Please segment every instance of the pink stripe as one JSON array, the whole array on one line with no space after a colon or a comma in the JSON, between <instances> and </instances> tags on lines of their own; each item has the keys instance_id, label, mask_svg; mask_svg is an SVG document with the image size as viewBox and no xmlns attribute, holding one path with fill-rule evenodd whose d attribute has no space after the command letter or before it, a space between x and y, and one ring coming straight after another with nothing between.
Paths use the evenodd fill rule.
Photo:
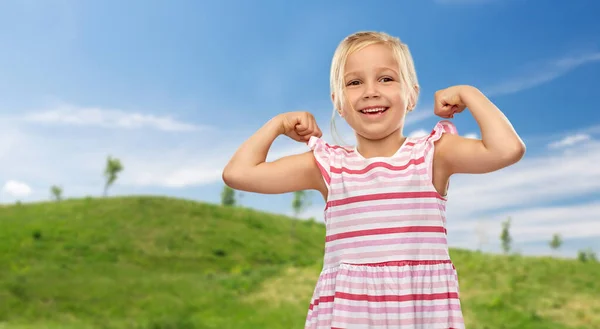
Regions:
<instances>
[{"instance_id":1,"label":"pink stripe","mask_svg":"<svg viewBox=\"0 0 600 329\"><path fill-rule=\"evenodd\" d=\"M337 280L340 275L351 277L361 277L369 280L378 279L400 279L408 277L428 277L451 276L455 275L455 271L452 267L452 263L448 262L445 264L439 264L444 266L437 269L431 268L424 269L412 267L386 267L386 270L382 272L375 272L369 271L369 267L365 266L364 270L344 269L340 269L330 272L325 273L321 275L321 280Z\"/></svg>"},{"instance_id":2,"label":"pink stripe","mask_svg":"<svg viewBox=\"0 0 600 329\"><path fill-rule=\"evenodd\" d=\"M459 299L458 293L449 291L440 293L424 293L418 294L412 293L400 295L395 294L387 295L379 295L357 294L342 292L338 291L333 295L321 296L309 305L313 308L321 304L333 302L337 299L340 299L340 305L344 302L357 304L361 302L374 303L399 302L409 302L413 303L419 300L423 305L433 301L446 299L448 301L454 300L458 301Z\"/></svg>"},{"instance_id":3,"label":"pink stripe","mask_svg":"<svg viewBox=\"0 0 600 329\"><path fill-rule=\"evenodd\" d=\"M381 235L403 233L445 233L445 228L438 226L407 226L405 227L379 228L344 232L336 234L331 234L326 236L325 241L328 242L340 239L352 238L357 237L377 235Z\"/></svg>"},{"instance_id":4,"label":"pink stripe","mask_svg":"<svg viewBox=\"0 0 600 329\"><path fill-rule=\"evenodd\" d=\"M316 163L322 175L328 186L331 184L331 178L324 166L318 161L316 161Z\"/></svg>"},{"instance_id":5,"label":"pink stripe","mask_svg":"<svg viewBox=\"0 0 600 329\"><path fill-rule=\"evenodd\" d=\"M357 192L374 189L381 188L411 187L419 187L428 183L427 181L423 180L403 180L389 181L388 180L379 182L377 181L370 184L359 185L353 186L346 186L334 188L331 188L331 194L342 194L353 192Z\"/></svg>"},{"instance_id":6,"label":"pink stripe","mask_svg":"<svg viewBox=\"0 0 600 329\"><path fill-rule=\"evenodd\" d=\"M378 307L358 305L348 305L344 304L336 305L335 309L340 311L356 313L383 314L388 314L395 315L400 314L441 312L460 311L461 307L459 303L453 303L438 305L422 305L415 303L416 305L412 306L396 307ZM318 315L330 315L333 311L333 307L329 307L328 302L319 304ZM312 317L308 318L312 320Z\"/></svg>"},{"instance_id":7,"label":"pink stripe","mask_svg":"<svg viewBox=\"0 0 600 329\"><path fill-rule=\"evenodd\" d=\"M365 227L370 225L383 226L382 224L389 223L396 223L401 226L404 226L403 223L411 222L417 222L415 221L423 222L427 221L431 222L440 221L440 217L436 215L422 214L398 214L400 215L387 216L359 218L340 221L334 221L327 226L328 231L333 231L338 229L349 228L356 226L365 226Z\"/></svg>"},{"instance_id":8,"label":"pink stripe","mask_svg":"<svg viewBox=\"0 0 600 329\"><path fill-rule=\"evenodd\" d=\"M340 255L333 255L325 257L325 263L329 264L333 264L338 263L342 261L347 262L351 260L361 260L382 258L389 257L406 257L422 255L427 256L447 256L447 253L445 249L404 249L402 250L376 251L368 252L347 253Z\"/></svg>"},{"instance_id":9,"label":"pink stripe","mask_svg":"<svg viewBox=\"0 0 600 329\"><path fill-rule=\"evenodd\" d=\"M419 200L421 199L438 198L439 193L432 191L417 191L413 192L398 192L384 193L370 194L348 197L342 199L332 200L327 203L329 208L336 206L346 205L346 204L362 202L373 201L385 200L402 199L418 199L418 203L428 202L425 200Z\"/></svg>"},{"instance_id":10,"label":"pink stripe","mask_svg":"<svg viewBox=\"0 0 600 329\"><path fill-rule=\"evenodd\" d=\"M343 176L343 178L337 174L332 176L332 184L339 184L351 182L358 182L363 183L373 181L373 180L382 178L398 180L404 177L427 174L427 168L421 167L417 167L413 168L409 168L408 170L400 172L380 171L374 171L369 173L368 175L362 176L354 175L356 176Z\"/></svg>"},{"instance_id":11,"label":"pink stripe","mask_svg":"<svg viewBox=\"0 0 600 329\"><path fill-rule=\"evenodd\" d=\"M343 173L355 175L353 174L362 174L366 173L375 168L384 168L395 171L399 171L407 169L408 167L424 163L424 158L422 157L417 159L411 159L405 164L401 166L394 166L390 164L383 162L374 162L361 169L352 169L344 167L331 167L329 172L338 174Z\"/></svg>"},{"instance_id":12,"label":"pink stripe","mask_svg":"<svg viewBox=\"0 0 600 329\"><path fill-rule=\"evenodd\" d=\"M405 238L383 239L376 240L366 241L347 242L332 245L330 244L325 248L325 252L328 253L333 252L344 249L348 249L377 246L391 245L412 244L422 243L435 244L439 244L443 246L447 243L447 239L444 237L409 237Z\"/></svg>"},{"instance_id":13,"label":"pink stripe","mask_svg":"<svg viewBox=\"0 0 600 329\"><path fill-rule=\"evenodd\" d=\"M445 206L441 204L435 203L409 203L405 204L398 204L376 205L365 206L359 207L355 207L347 209L335 211L331 211L328 216L331 217L335 217L351 215L363 213L373 213L379 211L394 211L418 209L438 209L441 211L445 211Z\"/></svg>"},{"instance_id":14,"label":"pink stripe","mask_svg":"<svg viewBox=\"0 0 600 329\"><path fill-rule=\"evenodd\" d=\"M401 291L405 290L422 291L430 291L436 289L444 289L457 290L458 286L453 282L444 281L428 282L429 281L402 282L398 283L394 282L386 282L385 284L377 283L344 281L340 282L331 282L325 285L320 289L323 295L327 292L340 291L340 290L347 291L351 290L371 292L386 290L384 291Z\"/></svg>"}]
</instances>

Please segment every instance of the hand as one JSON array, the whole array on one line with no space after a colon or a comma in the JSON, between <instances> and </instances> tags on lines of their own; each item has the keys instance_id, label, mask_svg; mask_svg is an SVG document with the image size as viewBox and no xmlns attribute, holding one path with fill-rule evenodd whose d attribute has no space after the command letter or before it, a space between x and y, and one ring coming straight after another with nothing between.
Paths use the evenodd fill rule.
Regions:
<instances>
[{"instance_id":1,"label":"hand","mask_svg":"<svg viewBox=\"0 0 600 329\"><path fill-rule=\"evenodd\" d=\"M281 121L282 133L296 141L301 142L305 142L309 140L311 136L321 137L322 133L319 128L312 114L308 112L289 112L278 115Z\"/></svg>"},{"instance_id":2,"label":"hand","mask_svg":"<svg viewBox=\"0 0 600 329\"><path fill-rule=\"evenodd\" d=\"M434 113L439 116L443 118L453 118L455 113L460 113L467 107L461 98L461 90L466 87L462 86L453 86L448 88L437 91L434 96Z\"/></svg>"}]
</instances>

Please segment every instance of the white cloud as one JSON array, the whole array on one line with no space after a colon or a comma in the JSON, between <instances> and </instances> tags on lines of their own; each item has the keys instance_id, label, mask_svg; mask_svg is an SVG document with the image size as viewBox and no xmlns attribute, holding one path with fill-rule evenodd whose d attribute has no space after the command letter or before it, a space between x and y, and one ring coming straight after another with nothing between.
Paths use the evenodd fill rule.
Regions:
<instances>
[{"instance_id":1,"label":"white cloud","mask_svg":"<svg viewBox=\"0 0 600 329\"><path fill-rule=\"evenodd\" d=\"M496 172L483 175L462 175L453 177L451 191L452 203L457 212L455 215L459 217L468 217L482 214L487 210L521 206L534 203L563 201L567 198L574 198L580 196L588 196L592 193L600 191L600 166L596 165L600 162L600 142L591 141L587 143L561 153L551 153L540 156L527 156L520 162L512 166Z\"/></svg>"},{"instance_id":2,"label":"white cloud","mask_svg":"<svg viewBox=\"0 0 600 329\"><path fill-rule=\"evenodd\" d=\"M465 138L476 139L480 138L478 137L480 136L476 133L468 133L464 135Z\"/></svg>"},{"instance_id":3,"label":"white cloud","mask_svg":"<svg viewBox=\"0 0 600 329\"><path fill-rule=\"evenodd\" d=\"M144 187L182 187L205 184L218 181L220 177L220 172L228 156L227 151L232 149L231 140L223 139L225 132L210 132L212 138L206 138L205 131L190 131L183 135L161 130L150 131L142 129L120 129L112 130L108 133L92 129L81 129L71 126L56 126L52 125L40 128L40 125L9 118L0 123L0 182L22 177L32 183L32 192L26 196L28 201L48 199L50 186L57 184L65 187L65 196L81 196L87 194L97 194L101 189L103 182L103 171L107 156L112 155L120 159L125 166L115 185L117 189L129 190ZM8 201L15 200L13 196L7 194Z\"/></svg>"},{"instance_id":4,"label":"white cloud","mask_svg":"<svg viewBox=\"0 0 600 329\"><path fill-rule=\"evenodd\" d=\"M579 134L571 135L567 136L562 139L558 141L553 142L548 145L549 148L553 149L567 147L572 146L578 143L589 141L592 137L588 134L584 134L580 133Z\"/></svg>"},{"instance_id":5,"label":"white cloud","mask_svg":"<svg viewBox=\"0 0 600 329\"><path fill-rule=\"evenodd\" d=\"M434 116L433 108L433 104L427 104L423 106L421 106L417 105L417 107L414 111L407 114L405 121L405 126L409 126Z\"/></svg>"},{"instance_id":6,"label":"white cloud","mask_svg":"<svg viewBox=\"0 0 600 329\"><path fill-rule=\"evenodd\" d=\"M92 126L108 128L116 128L131 129L147 127L164 131L195 131L205 127L179 121L171 117L137 113L132 113L114 109L106 109L94 107L78 107L70 105L61 105L53 109L25 114L22 119L27 122L50 124L82 126Z\"/></svg>"},{"instance_id":7,"label":"white cloud","mask_svg":"<svg viewBox=\"0 0 600 329\"><path fill-rule=\"evenodd\" d=\"M549 82L566 74L577 67L594 62L600 61L600 52L594 52L574 55L552 60L544 61L531 66L527 72L522 72L515 77L497 85L491 86L482 91L489 96L496 96L510 94L522 91Z\"/></svg>"},{"instance_id":8,"label":"white cloud","mask_svg":"<svg viewBox=\"0 0 600 329\"><path fill-rule=\"evenodd\" d=\"M6 194L14 198L20 198L29 196L32 192L31 187L25 183L19 181L13 180L8 180L4 185L2 189L3 194Z\"/></svg>"},{"instance_id":9,"label":"white cloud","mask_svg":"<svg viewBox=\"0 0 600 329\"><path fill-rule=\"evenodd\" d=\"M585 201L595 195L600 195L600 151L600 142L589 140L561 153L551 153L539 156L526 157L520 162L513 166L500 171L484 175L469 175L453 177L451 184L448 211L448 224L452 242L465 247L475 247L477 243L477 223L486 222L489 237L497 244L502 222L511 216L513 222L511 232L517 243L541 242L548 241L554 233L559 233L565 238L575 239L600 236L600 221L595 219L600 211L600 203Z\"/></svg>"},{"instance_id":10,"label":"white cloud","mask_svg":"<svg viewBox=\"0 0 600 329\"><path fill-rule=\"evenodd\" d=\"M173 156L170 160L166 159L159 159L160 155L151 156L146 159L142 156L124 156L123 160L128 167L129 171L123 175L122 183L129 185L141 187L158 187L179 188L213 183L221 180L222 169L227 161L222 157L215 158L211 161L210 159L204 159L200 156L192 156L185 160L185 156L176 155L172 152Z\"/></svg>"},{"instance_id":11,"label":"white cloud","mask_svg":"<svg viewBox=\"0 0 600 329\"><path fill-rule=\"evenodd\" d=\"M429 134L430 132L424 129L419 129L411 132L411 133L407 136L411 138L425 136Z\"/></svg>"}]
</instances>

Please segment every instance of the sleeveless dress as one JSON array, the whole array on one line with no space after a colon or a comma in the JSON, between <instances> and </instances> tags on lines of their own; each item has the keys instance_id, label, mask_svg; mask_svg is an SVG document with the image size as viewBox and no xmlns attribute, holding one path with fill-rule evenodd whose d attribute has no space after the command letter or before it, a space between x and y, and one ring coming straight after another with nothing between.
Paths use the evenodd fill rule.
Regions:
<instances>
[{"instance_id":1,"label":"sleeveless dress","mask_svg":"<svg viewBox=\"0 0 600 329\"><path fill-rule=\"evenodd\" d=\"M324 212L326 229L324 265L311 298L304 329L364 328L375 329L434 329L465 328L460 302L457 272L450 259L446 236L445 197L438 193L432 183L432 166L434 143L445 133L457 134L455 127L450 121L444 120L437 123L429 136L407 139L392 157L363 158L357 150L330 145L314 135L308 142L328 188L328 199Z\"/></svg>"}]
</instances>

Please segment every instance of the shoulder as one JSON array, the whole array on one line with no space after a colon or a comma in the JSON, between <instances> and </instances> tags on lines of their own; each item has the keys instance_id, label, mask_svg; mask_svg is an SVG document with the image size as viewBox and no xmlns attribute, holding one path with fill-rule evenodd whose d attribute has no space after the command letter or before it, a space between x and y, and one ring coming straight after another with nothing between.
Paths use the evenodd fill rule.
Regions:
<instances>
[{"instance_id":1,"label":"shoulder","mask_svg":"<svg viewBox=\"0 0 600 329\"><path fill-rule=\"evenodd\" d=\"M354 153L354 148L347 146L342 146L328 143L323 139L315 136L311 136L307 144L310 149L317 155L327 156L338 155L342 156L349 155Z\"/></svg>"},{"instance_id":2,"label":"shoulder","mask_svg":"<svg viewBox=\"0 0 600 329\"><path fill-rule=\"evenodd\" d=\"M446 120L442 120L437 122L427 135L423 135L416 137L411 138L415 146L419 149L426 152L438 147L438 145L445 143L447 136L457 136L458 134L456 127L451 121Z\"/></svg>"}]
</instances>

